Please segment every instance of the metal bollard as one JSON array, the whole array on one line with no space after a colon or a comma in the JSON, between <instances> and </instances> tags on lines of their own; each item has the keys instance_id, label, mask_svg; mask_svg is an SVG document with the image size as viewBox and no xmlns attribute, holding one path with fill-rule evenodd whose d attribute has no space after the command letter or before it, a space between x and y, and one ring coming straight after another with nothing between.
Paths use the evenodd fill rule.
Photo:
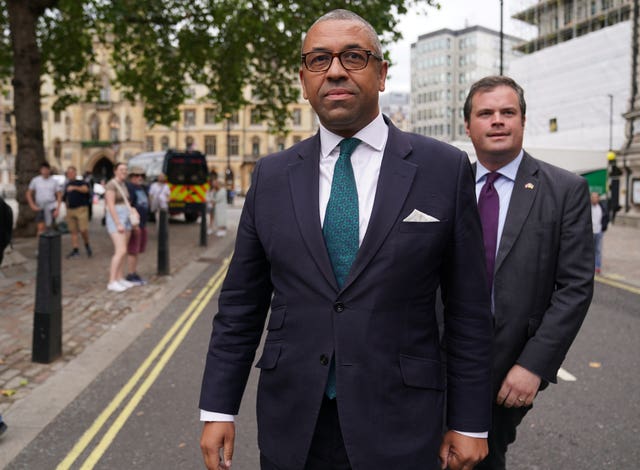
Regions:
<instances>
[{"instance_id":1,"label":"metal bollard","mask_svg":"<svg viewBox=\"0 0 640 470\"><path fill-rule=\"evenodd\" d=\"M60 233L56 231L48 231L40 235L38 243L38 258L36 284L32 355L32 362L50 363L62 355L62 305L61 300L62 296L61 287L62 282L61 275L61 240Z\"/></svg>"},{"instance_id":2,"label":"metal bollard","mask_svg":"<svg viewBox=\"0 0 640 470\"><path fill-rule=\"evenodd\" d=\"M207 225L206 214L207 216L206 204L201 204L201 213L200 236L200 246L205 247L207 246Z\"/></svg>"},{"instance_id":3,"label":"metal bollard","mask_svg":"<svg viewBox=\"0 0 640 470\"><path fill-rule=\"evenodd\" d=\"M169 238L168 219L169 219L167 210L162 209L159 211L158 232L157 273L159 275L167 275L170 273L169 264Z\"/></svg>"}]
</instances>

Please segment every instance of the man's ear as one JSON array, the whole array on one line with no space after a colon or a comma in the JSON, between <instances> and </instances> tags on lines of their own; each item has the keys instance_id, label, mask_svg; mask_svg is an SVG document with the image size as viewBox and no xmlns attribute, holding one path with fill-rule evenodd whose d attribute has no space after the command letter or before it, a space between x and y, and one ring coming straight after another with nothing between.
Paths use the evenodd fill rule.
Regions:
<instances>
[{"instance_id":1,"label":"man's ear","mask_svg":"<svg viewBox=\"0 0 640 470\"><path fill-rule=\"evenodd\" d=\"M306 91L305 81L304 80L304 76L302 68L300 68L299 71L299 77L303 94L303 98L306 99L308 99L308 95Z\"/></svg>"}]
</instances>

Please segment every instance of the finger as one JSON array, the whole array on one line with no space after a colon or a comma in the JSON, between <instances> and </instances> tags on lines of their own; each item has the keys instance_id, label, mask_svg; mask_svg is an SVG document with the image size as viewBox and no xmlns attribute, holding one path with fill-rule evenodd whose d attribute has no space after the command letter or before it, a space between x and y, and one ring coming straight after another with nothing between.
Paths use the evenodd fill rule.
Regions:
<instances>
[{"instance_id":1,"label":"finger","mask_svg":"<svg viewBox=\"0 0 640 470\"><path fill-rule=\"evenodd\" d=\"M234 443L234 437L233 435L226 438L224 442L223 457L223 462L226 467L230 469L233 455Z\"/></svg>"},{"instance_id":2,"label":"finger","mask_svg":"<svg viewBox=\"0 0 640 470\"><path fill-rule=\"evenodd\" d=\"M441 468L442 470L446 469L448 465L449 445L443 443L440 448L439 455L439 456L441 463Z\"/></svg>"}]
</instances>

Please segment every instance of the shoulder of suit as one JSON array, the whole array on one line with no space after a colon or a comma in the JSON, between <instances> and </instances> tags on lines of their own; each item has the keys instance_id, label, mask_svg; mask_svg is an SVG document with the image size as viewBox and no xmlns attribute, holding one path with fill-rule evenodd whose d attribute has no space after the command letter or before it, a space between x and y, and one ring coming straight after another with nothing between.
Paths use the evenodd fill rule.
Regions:
<instances>
[{"instance_id":1,"label":"shoulder of suit","mask_svg":"<svg viewBox=\"0 0 640 470\"><path fill-rule=\"evenodd\" d=\"M580 183L586 181L583 177L575 173L557 166L533 157L529 154L525 152L525 157L529 159L531 164L537 166L539 173L545 175L554 180L555 184L563 181L569 183Z\"/></svg>"}]
</instances>

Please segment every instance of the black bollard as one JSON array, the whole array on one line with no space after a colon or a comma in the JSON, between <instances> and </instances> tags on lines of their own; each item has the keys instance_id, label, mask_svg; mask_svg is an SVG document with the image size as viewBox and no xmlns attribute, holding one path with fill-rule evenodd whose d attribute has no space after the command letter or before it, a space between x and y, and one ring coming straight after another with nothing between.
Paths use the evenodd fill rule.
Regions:
<instances>
[{"instance_id":1,"label":"black bollard","mask_svg":"<svg viewBox=\"0 0 640 470\"><path fill-rule=\"evenodd\" d=\"M168 217L168 212L164 209L159 210L158 231L158 242L157 265L157 275L167 275L170 273L169 264L169 240Z\"/></svg>"},{"instance_id":2,"label":"black bollard","mask_svg":"<svg viewBox=\"0 0 640 470\"><path fill-rule=\"evenodd\" d=\"M207 246L207 219L206 214L207 216L206 204L201 204L201 213L200 236L200 246L205 247Z\"/></svg>"},{"instance_id":3,"label":"black bollard","mask_svg":"<svg viewBox=\"0 0 640 470\"><path fill-rule=\"evenodd\" d=\"M56 231L48 231L39 236L38 247L38 258L36 284L32 355L32 361L40 363L50 363L62 355L62 305L61 300L62 296L61 287L61 240L60 233Z\"/></svg>"}]
</instances>

